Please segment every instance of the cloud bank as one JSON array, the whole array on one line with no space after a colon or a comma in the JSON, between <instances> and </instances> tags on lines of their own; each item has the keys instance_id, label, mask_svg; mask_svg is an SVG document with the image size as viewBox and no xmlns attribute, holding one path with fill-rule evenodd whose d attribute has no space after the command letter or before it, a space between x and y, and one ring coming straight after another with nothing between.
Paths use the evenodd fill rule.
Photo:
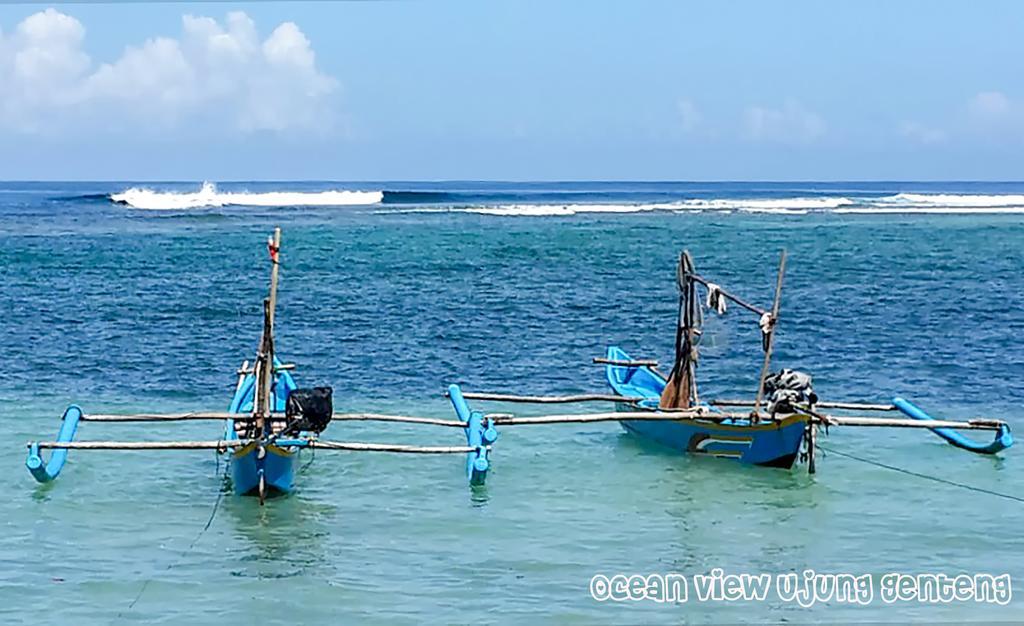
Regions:
<instances>
[{"instance_id":1,"label":"cloud bank","mask_svg":"<svg viewBox=\"0 0 1024 626\"><path fill-rule=\"evenodd\" d=\"M29 16L8 34L0 32L0 128L27 133L58 132L68 125L85 123L105 129L169 128L200 121L245 132L320 129L330 124L330 100L338 89L338 82L318 69L312 45L296 24L284 21L262 40L252 19L242 12L229 13L223 23L209 17L183 16L180 38L156 37L126 48L118 59L109 63L97 63L82 49L87 32L79 20L51 8Z\"/></svg>"}]
</instances>

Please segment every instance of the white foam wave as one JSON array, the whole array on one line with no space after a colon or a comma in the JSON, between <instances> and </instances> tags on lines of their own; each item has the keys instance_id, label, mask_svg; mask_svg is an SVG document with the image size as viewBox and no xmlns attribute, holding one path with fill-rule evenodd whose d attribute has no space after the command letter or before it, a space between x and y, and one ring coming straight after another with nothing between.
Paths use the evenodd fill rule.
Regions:
<instances>
[{"instance_id":1,"label":"white foam wave","mask_svg":"<svg viewBox=\"0 0 1024 626\"><path fill-rule=\"evenodd\" d=\"M1014 207L1024 206L1024 195L1002 194L991 195L979 194L935 194L901 193L894 195L876 199L872 202L882 205L897 205L907 207L930 207L935 206L948 208L957 207L971 208L990 207Z\"/></svg>"},{"instance_id":2,"label":"white foam wave","mask_svg":"<svg viewBox=\"0 0 1024 626\"><path fill-rule=\"evenodd\" d=\"M963 214L983 215L988 214L1024 214L1024 206L977 206L973 207L955 206L895 206L891 207L879 206L865 206L863 207L841 208L831 212L838 214Z\"/></svg>"},{"instance_id":3,"label":"white foam wave","mask_svg":"<svg viewBox=\"0 0 1024 626\"><path fill-rule=\"evenodd\" d=\"M383 198L383 191L364 191L334 190L315 192L303 192L281 191L256 193L248 192L219 192L214 184L206 182L198 192L155 191L150 189L134 187L110 196L111 200L138 209L161 210L173 210L233 206L279 207L292 206L322 206L326 207L379 204Z\"/></svg>"},{"instance_id":4,"label":"white foam wave","mask_svg":"<svg viewBox=\"0 0 1024 626\"><path fill-rule=\"evenodd\" d=\"M527 204L465 207L462 211L486 215L503 216L569 216L584 213L634 213L652 211L679 209L679 204L577 204L562 205L548 204Z\"/></svg>"},{"instance_id":5,"label":"white foam wave","mask_svg":"<svg viewBox=\"0 0 1024 626\"><path fill-rule=\"evenodd\" d=\"M710 200L696 199L665 203L629 204L526 204L468 207L455 210L488 215L505 216L569 216L584 213L635 213L657 211L671 211L679 213L708 211L728 213L735 211L758 213L803 215L812 210L825 210L856 203L846 198L795 198L791 199L724 199Z\"/></svg>"},{"instance_id":6,"label":"white foam wave","mask_svg":"<svg viewBox=\"0 0 1024 626\"><path fill-rule=\"evenodd\" d=\"M636 213L656 211L672 211L678 213L706 212L787 215L804 215L813 213L860 214L1015 214L1024 212L1024 196L1002 195L899 194L880 198L853 198L832 196L765 199L689 199L666 203L634 204L551 204L479 205L468 207L451 207L445 210L500 216L568 216L585 213Z\"/></svg>"},{"instance_id":7,"label":"white foam wave","mask_svg":"<svg viewBox=\"0 0 1024 626\"><path fill-rule=\"evenodd\" d=\"M764 199L695 199L681 201L679 204L688 208L719 211L730 210L739 210L749 212L768 212L823 211L856 204L856 201L846 197L798 197L796 198Z\"/></svg>"}]
</instances>

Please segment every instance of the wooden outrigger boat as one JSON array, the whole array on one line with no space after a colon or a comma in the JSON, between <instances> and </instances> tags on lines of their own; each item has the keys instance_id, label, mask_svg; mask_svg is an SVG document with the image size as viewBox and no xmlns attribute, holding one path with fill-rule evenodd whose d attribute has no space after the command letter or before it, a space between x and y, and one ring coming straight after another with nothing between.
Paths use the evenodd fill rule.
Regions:
<instances>
[{"instance_id":1,"label":"wooden outrigger boat","mask_svg":"<svg viewBox=\"0 0 1024 626\"><path fill-rule=\"evenodd\" d=\"M281 231L277 228L267 244L272 267L269 296L263 302L263 330L256 357L251 367L247 360L237 372L238 378L234 394L226 412L203 412L168 414L130 414L126 415L86 414L76 404L66 408L56 441L30 443L26 467L39 483L50 483L60 474L67 460L69 450L191 450L212 449L230 456L229 464L232 487L236 494L258 496L262 504L265 498L293 491L300 451L311 448L332 450L427 454L467 454L469 468L486 468L485 430L476 418L476 426L426 418L364 414L334 415L330 388L299 389L291 374L295 366L282 363L275 354L274 326L277 297ZM471 446L418 446L353 442L322 441L318 437L332 419L345 420L373 420L458 426L466 432L467 440L478 442ZM74 441L81 422L177 422L195 420L217 420L225 423L222 439L209 441ZM49 461L43 461L42 450L54 450Z\"/></svg>"},{"instance_id":2,"label":"wooden outrigger boat","mask_svg":"<svg viewBox=\"0 0 1024 626\"><path fill-rule=\"evenodd\" d=\"M496 393L465 392L457 385L449 385L447 393L458 419L364 413L334 413L330 387L300 389L290 373L295 366L278 361L273 341L280 252L280 228L267 243L272 265L269 297L263 301L263 330L255 361L238 369L234 395L226 412L112 415L84 413L76 404L66 408L56 441L30 442L26 466L39 483L54 481L64 467L70 450L213 450L230 455L230 475L234 493L265 498L293 491L300 452L313 448L338 451L419 454L466 454L466 476L471 485L484 485L491 465L490 453L498 437L498 427L574 423L619 422L627 431L679 452L731 459L748 464L788 469L803 460L814 473L816 444L820 428L839 427L926 428L959 448L982 454L996 454L1014 443L1007 422L992 419L938 420L902 397L885 404L818 401L807 375L787 370L770 375L771 356L780 306L785 253L780 264L772 309L759 309L697 274L688 252L681 255L677 278L680 293L674 364L667 374L660 372L656 361L634 359L614 345L593 362L602 365L612 392L564 396L530 396ZM754 400L703 400L699 394L696 373L704 307L725 314L726 300L758 316L764 354ZM331 421L380 421L462 429L466 439L465 446L426 446L321 440L319 436ZM212 441L75 441L80 422L176 422L212 419L225 422L223 437ZM609 412L520 416L503 413L485 413L469 408L468 400L542 404L611 402L615 409ZM960 431L991 431L996 435L990 443L975 442ZM901 418L853 415L849 412L900 412ZM49 462L43 460L42 450L53 450ZM698 298L698 288L705 291L705 299Z\"/></svg>"},{"instance_id":3,"label":"wooden outrigger boat","mask_svg":"<svg viewBox=\"0 0 1024 626\"><path fill-rule=\"evenodd\" d=\"M769 375L775 328L778 321L786 256L783 251L777 279L773 306L769 311L752 305L697 274L691 257L685 250L680 257L677 276L680 297L674 366L668 375L658 372L656 360L635 360L619 347L608 347L605 357L593 359L605 367L606 380L614 393L570 396L523 396L487 393L464 393L463 398L491 401L534 403L558 403L607 401L614 403L615 412L607 413L519 418L502 415L495 418L498 424L618 421L625 430L678 452L737 460L746 464L790 469L798 459L806 462L810 473L815 473L815 450L820 428L837 426L927 428L956 447L981 454L995 454L1014 444L1009 426L1002 420L976 419L965 421L937 420L909 401L898 397L885 404L849 402L820 402L811 387L811 376L789 370ZM700 400L696 372L703 317L702 303L724 315L727 300L758 316L764 352L755 400ZM984 430L996 433L993 442L977 442L963 435L959 430ZM902 419L848 415L852 412L900 412ZM705 290L705 299L698 298L698 288Z\"/></svg>"}]
</instances>

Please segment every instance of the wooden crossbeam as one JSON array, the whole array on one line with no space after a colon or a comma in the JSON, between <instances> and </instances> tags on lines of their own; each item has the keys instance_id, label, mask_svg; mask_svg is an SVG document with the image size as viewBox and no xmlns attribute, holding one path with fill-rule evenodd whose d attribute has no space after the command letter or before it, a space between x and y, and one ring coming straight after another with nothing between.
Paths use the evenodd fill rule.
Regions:
<instances>
[{"instance_id":1,"label":"wooden crossbeam","mask_svg":"<svg viewBox=\"0 0 1024 626\"><path fill-rule=\"evenodd\" d=\"M213 441L159 441L139 442L115 441L29 442L29 448L34 445L40 449L113 450L199 450L212 449L223 450L240 447L250 444L253 440L215 440ZM413 454L461 454L475 452L479 449L471 446L419 446L415 445L311 440L302 440L302 446L335 451L374 452Z\"/></svg>"},{"instance_id":2,"label":"wooden crossbeam","mask_svg":"<svg viewBox=\"0 0 1024 626\"><path fill-rule=\"evenodd\" d=\"M634 403L647 399L642 397L626 397L613 394L582 394L557 396L553 395L530 396L526 395L504 394L481 392L463 392L463 397L467 399L515 403L533 403L538 404L561 403L593 402L604 401L622 403Z\"/></svg>"},{"instance_id":3,"label":"wooden crossbeam","mask_svg":"<svg viewBox=\"0 0 1024 626\"><path fill-rule=\"evenodd\" d=\"M592 363L599 364L626 367L642 367L657 368L660 363L656 360L643 359L641 360L632 360L610 359L602 357L594 357Z\"/></svg>"},{"instance_id":4,"label":"wooden crossbeam","mask_svg":"<svg viewBox=\"0 0 1024 626\"><path fill-rule=\"evenodd\" d=\"M350 442L340 442L315 440L310 442L310 447L321 449L341 451L398 453L403 454L462 454L476 452L478 448L470 446L423 446L396 444L385 444ZM484 447L489 450L489 446Z\"/></svg>"},{"instance_id":5,"label":"wooden crossbeam","mask_svg":"<svg viewBox=\"0 0 1024 626\"><path fill-rule=\"evenodd\" d=\"M743 420L749 419L749 414L724 412L718 413L691 410L674 412L650 411L549 415L520 417L503 414L490 414L486 416L499 426L530 425L565 423L588 423L618 421L683 421L702 420L706 421ZM970 420L966 421L946 420L926 420L883 418L863 416L821 416L825 419L814 417L810 418L812 422L840 426L913 428L922 429L950 428L964 430L979 430L996 431L1006 424L998 420ZM779 415L776 419L784 419L790 415Z\"/></svg>"},{"instance_id":6,"label":"wooden crossbeam","mask_svg":"<svg viewBox=\"0 0 1024 626\"><path fill-rule=\"evenodd\" d=\"M818 409L855 410L878 411L898 411L897 407L892 404L881 404L850 402L831 402L825 401L816 403L813 408ZM754 402L750 400L728 399L723 399L719 400L713 400L708 403L714 406L731 407L750 407L754 406Z\"/></svg>"},{"instance_id":7,"label":"wooden crossbeam","mask_svg":"<svg viewBox=\"0 0 1024 626\"><path fill-rule=\"evenodd\" d=\"M199 450L208 449L223 450L247 445L248 440L214 440L212 441L138 441L134 442L122 441L74 441L66 442L48 441L35 443L39 449L77 449L100 450ZM30 442L30 447L34 444Z\"/></svg>"},{"instance_id":8,"label":"wooden crossbeam","mask_svg":"<svg viewBox=\"0 0 1024 626\"><path fill-rule=\"evenodd\" d=\"M237 421L250 421L254 419L251 415L222 412L190 412L188 413L176 413L158 414L154 413L132 414L83 414L80 419L87 422L155 422L201 420L220 420L233 419ZM283 413L275 413L270 417L278 419L286 417Z\"/></svg>"},{"instance_id":9,"label":"wooden crossbeam","mask_svg":"<svg viewBox=\"0 0 1024 626\"><path fill-rule=\"evenodd\" d=\"M163 422L186 421L221 420L232 419L236 421L252 421L257 418L247 414L238 414L223 412L193 412L189 413L145 414L82 414L81 421L122 423L126 422ZM466 423L462 421L424 417L367 413L337 413L332 416L333 421L374 421L433 425L447 427L466 428ZM277 420L286 418L286 413L275 412L270 414L271 419Z\"/></svg>"}]
</instances>

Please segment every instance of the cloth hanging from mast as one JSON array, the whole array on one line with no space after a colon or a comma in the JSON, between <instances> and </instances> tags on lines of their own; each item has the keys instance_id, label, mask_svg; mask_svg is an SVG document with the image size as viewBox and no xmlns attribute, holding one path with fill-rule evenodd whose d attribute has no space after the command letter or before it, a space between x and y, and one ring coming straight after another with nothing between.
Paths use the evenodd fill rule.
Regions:
<instances>
[{"instance_id":1,"label":"cloth hanging from mast","mask_svg":"<svg viewBox=\"0 0 1024 626\"><path fill-rule=\"evenodd\" d=\"M708 282L706 286L707 290L706 306L710 309L714 310L720 315L726 314L727 306L727 299L725 298L719 285Z\"/></svg>"},{"instance_id":2,"label":"cloth hanging from mast","mask_svg":"<svg viewBox=\"0 0 1024 626\"><path fill-rule=\"evenodd\" d=\"M764 351L768 350L770 336L773 331L774 324L774 320L770 312L766 312L760 316L759 324L762 334L762 346Z\"/></svg>"}]
</instances>

